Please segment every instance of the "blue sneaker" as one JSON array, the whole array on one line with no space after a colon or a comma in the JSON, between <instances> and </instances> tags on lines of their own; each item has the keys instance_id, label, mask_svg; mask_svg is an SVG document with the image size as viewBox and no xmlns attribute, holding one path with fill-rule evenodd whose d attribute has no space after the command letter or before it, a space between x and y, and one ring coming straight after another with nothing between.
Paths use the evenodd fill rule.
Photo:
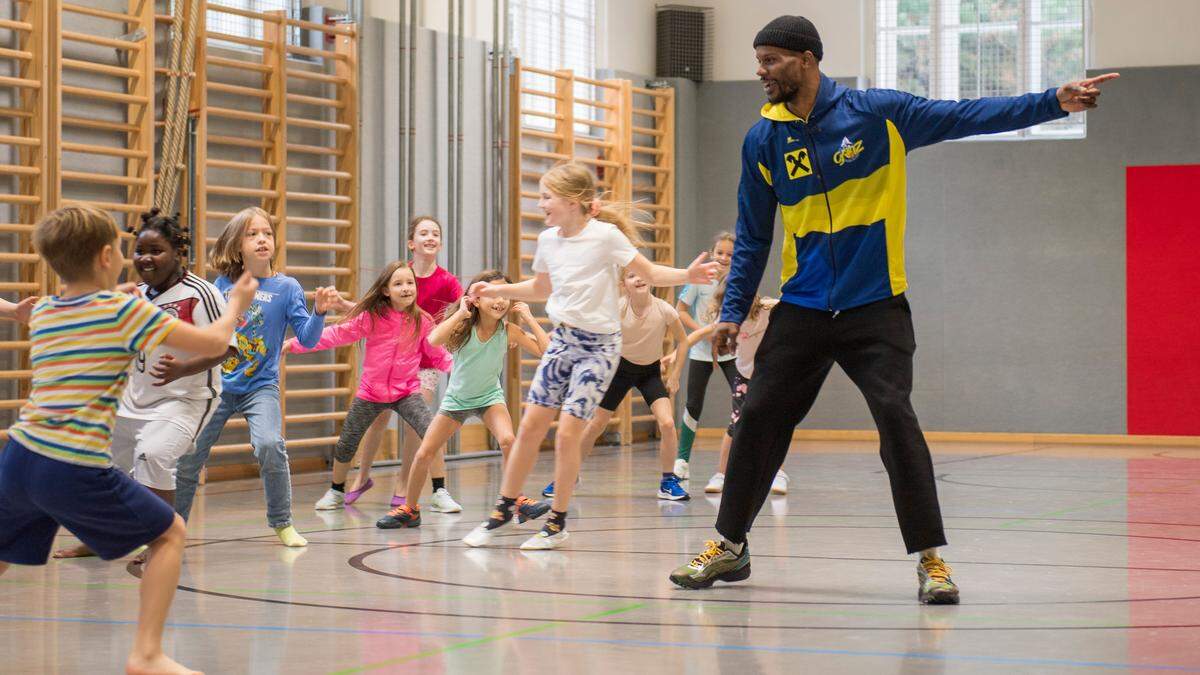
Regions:
<instances>
[{"instance_id":1,"label":"blue sneaker","mask_svg":"<svg viewBox=\"0 0 1200 675\"><path fill-rule=\"evenodd\" d=\"M671 474L661 480L657 496L660 499L676 501L689 500L691 496L680 486L680 479L676 474Z\"/></svg>"},{"instance_id":2,"label":"blue sneaker","mask_svg":"<svg viewBox=\"0 0 1200 675\"><path fill-rule=\"evenodd\" d=\"M552 499L555 495L555 482L551 481L544 489L541 494L546 498ZM579 486L581 483L581 477L577 477L574 485Z\"/></svg>"}]
</instances>

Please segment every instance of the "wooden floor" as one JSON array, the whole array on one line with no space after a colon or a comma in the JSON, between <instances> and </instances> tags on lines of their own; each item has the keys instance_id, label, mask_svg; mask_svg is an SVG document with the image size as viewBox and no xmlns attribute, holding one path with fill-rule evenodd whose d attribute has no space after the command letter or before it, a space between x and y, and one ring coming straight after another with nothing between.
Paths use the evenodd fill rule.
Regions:
<instances>
[{"instance_id":1,"label":"wooden floor","mask_svg":"<svg viewBox=\"0 0 1200 675\"><path fill-rule=\"evenodd\" d=\"M1200 451L1180 448L933 444L950 546L943 551L963 592L959 607L922 607L916 601L915 561L904 553L875 444L864 442L798 442L785 467L792 477L791 494L768 501L752 533L753 575L747 582L701 591L677 590L666 577L711 539L718 498L702 494L717 453L700 450L693 459L692 501L672 504L655 499L657 475L650 448L601 451L588 461L569 525L573 535L565 550L521 553L516 547L534 528L513 531L494 549L467 550L458 539L485 516L501 477L496 459L451 464L450 489L466 509L462 515L427 514L420 530L378 531L373 522L386 511L389 478L345 512L317 513L311 507L327 486L326 475L297 476L294 497L296 523L312 544L302 551L282 548L266 528L261 485L253 480L205 487L189 528L190 544L167 635L168 651L186 664L214 673L438 672L455 673L838 673L1200 671ZM117 672L132 639L138 582L127 564L92 559L13 569L0 580L0 673ZM540 490L552 470L547 452L525 489Z\"/></svg>"}]
</instances>

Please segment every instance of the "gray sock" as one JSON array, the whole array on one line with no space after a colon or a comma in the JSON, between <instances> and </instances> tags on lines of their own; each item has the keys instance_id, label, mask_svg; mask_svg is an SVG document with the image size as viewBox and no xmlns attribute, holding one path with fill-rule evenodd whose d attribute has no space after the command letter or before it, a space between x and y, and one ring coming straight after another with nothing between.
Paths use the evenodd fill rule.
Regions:
<instances>
[{"instance_id":1,"label":"gray sock","mask_svg":"<svg viewBox=\"0 0 1200 675\"><path fill-rule=\"evenodd\" d=\"M723 538L722 543L724 547L737 555L741 554L746 543L734 543L727 539Z\"/></svg>"}]
</instances>

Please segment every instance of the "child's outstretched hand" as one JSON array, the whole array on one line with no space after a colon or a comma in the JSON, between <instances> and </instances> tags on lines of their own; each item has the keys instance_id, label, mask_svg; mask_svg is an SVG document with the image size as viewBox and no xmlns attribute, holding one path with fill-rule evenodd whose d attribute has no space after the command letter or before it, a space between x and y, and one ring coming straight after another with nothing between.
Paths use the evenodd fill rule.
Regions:
<instances>
[{"instance_id":1,"label":"child's outstretched hand","mask_svg":"<svg viewBox=\"0 0 1200 675\"><path fill-rule=\"evenodd\" d=\"M13 319L19 322L29 324L32 309L39 299L39 296L31 296L22 299L17 303L13 309Z\"/></svg>"},{"instance_id":2,"label":"child's outstretched hand","mask_svg":"<svg viewBox=\"0 0 1200 675\"><path fill-rule=\"evenodd\" d=\"M333 287L320 287L315 291L314 306L315 313L322 314L327 313L331 307L340 306L342 298L339 292Z\"/></svg>"},{"instance_id":3,"label":"child's outstretched hand","mask_svg":"<svg viewBox=\"0 0 1200 675\"><path fill-rule=\"evenodd\" d=\"M259 286L258 281L249 271L245 271L232 288L229 297L228 311L237 315L244 313L251 305Z\"/></svg>"},{"instance_id":4,"label":"child's outstretched hand","mask_svg":"<svg viewBox=\"0 0 1200 675\"><path fill-rule=\"evenodd\" d=\"M184 369L183 364L169 354L162 356L156 364L151 368L150 373L153 377L159 378L159 381L155 382L153 386L159 387L164 386L178 379L184 375Z\"/></svg>"},{"instance_id":5,"label":"child's outstretched hand","mask_svg":"<svg viewBox=\"0 0 1200 675\"><path fill-rule=\"evenodd\" d=\"M474 283L470 286L466 295L472 302L477 302L480 298L497 297L497 286L488 282L482 281Z\"/></svg>"},{"instance_id":6,"label":"child's outstretched hand","mask_svg":"<svg viewBox=\"0 0 1200 675\"><path fill-rule=\"evenodd\" d=\"M708 255L708 252L702 252L687 268L688 278L688 282L702 284L709 283L718 276L720 264L716 262L704 262Z\"/></svg>"}]
</instances>

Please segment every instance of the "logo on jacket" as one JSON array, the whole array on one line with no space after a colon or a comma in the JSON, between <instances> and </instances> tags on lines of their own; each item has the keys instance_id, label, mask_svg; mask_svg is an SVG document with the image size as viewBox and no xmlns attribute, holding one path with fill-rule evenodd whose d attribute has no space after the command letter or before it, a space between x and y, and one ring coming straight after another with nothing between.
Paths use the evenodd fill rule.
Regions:
<instances>
[{"instance_id":1,"label":"logo on jacket","mask_svg":"<svg viewBox=\"0 0 1200 675\"><path fill-rule=\"evenodd\" d=\"M852 143L847 137L843 137L839 150L833 156L834 163L839 166L856 160L863 150L863 143L861 139Z\"/></svg>"},{"instance_id":2,"label":"logo on jacket","mask_svg":"<svg viewBox=\"0 0 1200 675\"><path fill-rule=\"evenodd\" d=\"M789 178L794 180L813 174L807 148L801 148L786 153L785 152L784 158Z\"/></svg>"}]
</instances>

